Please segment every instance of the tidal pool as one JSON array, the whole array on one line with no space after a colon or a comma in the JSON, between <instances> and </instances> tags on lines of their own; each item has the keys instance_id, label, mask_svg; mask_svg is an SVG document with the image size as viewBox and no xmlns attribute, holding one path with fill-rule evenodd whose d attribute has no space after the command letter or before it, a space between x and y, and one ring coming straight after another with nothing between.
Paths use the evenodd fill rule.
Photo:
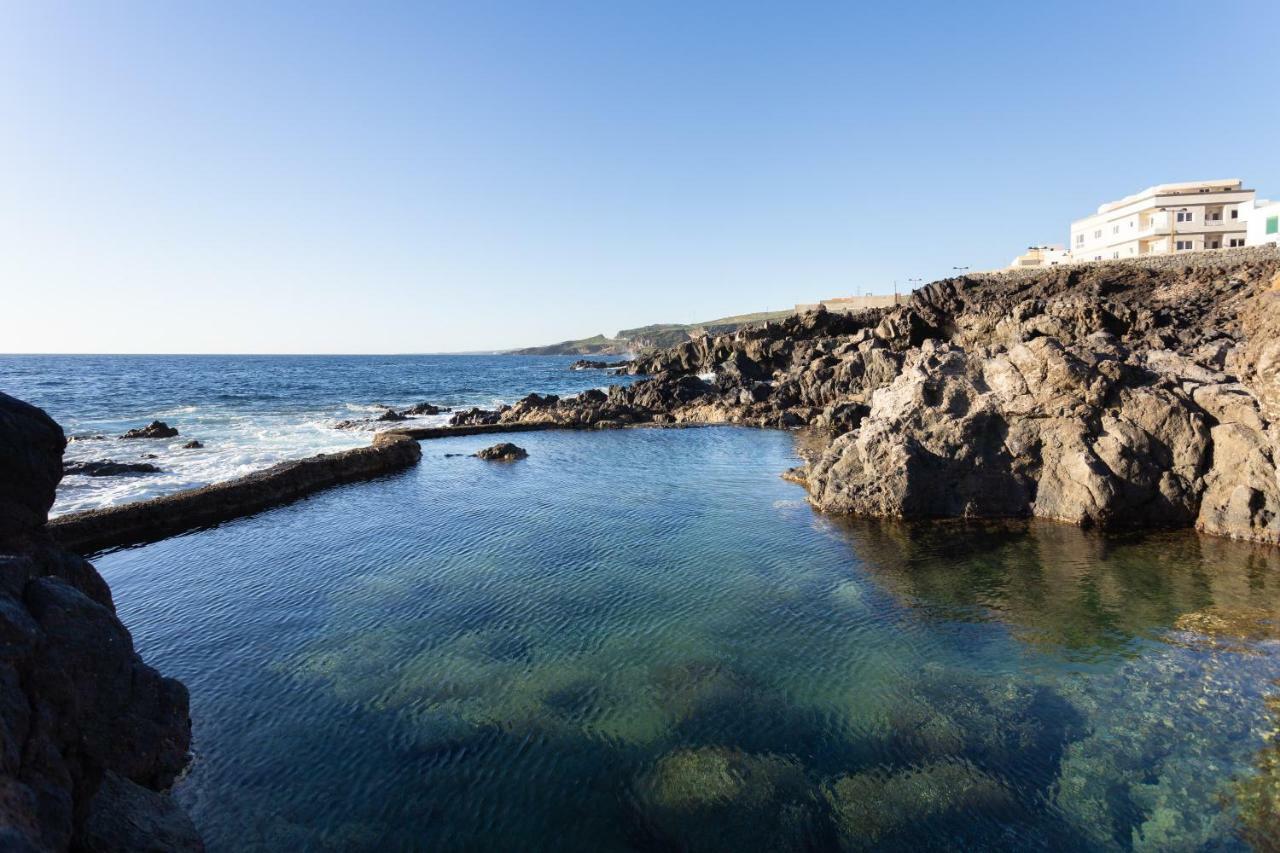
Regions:
<instances>
[{"instance_id":1,"label":"tidal pool","mask_svg":"<svg viewBox=\"0 0 1280 853\"><path fill-rule=\"evenodd\" d=\"M491 464L463 456L489 443L481 437L425 442L423 463L410 472L336 489L269 513L96 559L146 660L191 688L196 760L176 790L214 850L467 850L1264 849L1280 840L1280 758L1273 738L1280 719L1280 553L1184 533L1109 538L1054 524L897 524L840 521L816 515L778 474L796 462L789 434L708 427L704 429L522 434L527 461Z\"/></svg>"}]
</instances>

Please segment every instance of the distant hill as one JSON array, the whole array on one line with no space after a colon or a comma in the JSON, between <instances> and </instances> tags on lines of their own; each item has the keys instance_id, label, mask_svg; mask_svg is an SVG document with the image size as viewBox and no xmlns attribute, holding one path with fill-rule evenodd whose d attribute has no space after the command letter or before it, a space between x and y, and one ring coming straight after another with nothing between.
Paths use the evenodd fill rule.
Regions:
<instances>
[{"instance_id":1,"label":"distant hill","mask_svg":"<svg viewBox=\"0 0 1280 853\"><path fill-rule=\"evenodd\" d=\"M703 333L720 334L735 331L740 328L790 316L792 310L735 315L699 323L685 324L656 324L619 331L615 337L600 335L542 346L512 350L508 354L525 355L622 355L648 349L670 347Z\"/></svg>"}]
</instances>

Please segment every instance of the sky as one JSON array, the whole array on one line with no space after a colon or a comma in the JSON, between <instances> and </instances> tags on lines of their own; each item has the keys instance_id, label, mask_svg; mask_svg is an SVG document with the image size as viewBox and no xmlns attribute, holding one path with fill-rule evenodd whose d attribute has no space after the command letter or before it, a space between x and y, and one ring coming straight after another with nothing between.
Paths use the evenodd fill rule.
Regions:
<instances>
[{"instance_id":1,"label":"sky","mask_svg":"<svg viewBox=\"0 0 1280 853\"><path fill-rule=\"evenodd\" d=\"M0 1L0 352L375 353L470 351L540 344L658 322L692 322L856 293L883 293L952 274L953 267L1000 268L1029 245L1067 240L1069 222L1122 195L1160 182L1240 177L1262 197L1280 197L1280 5L1271 0L1228 3L857 3L622 0L433 3Z\"/></svg>"}]
</instances>

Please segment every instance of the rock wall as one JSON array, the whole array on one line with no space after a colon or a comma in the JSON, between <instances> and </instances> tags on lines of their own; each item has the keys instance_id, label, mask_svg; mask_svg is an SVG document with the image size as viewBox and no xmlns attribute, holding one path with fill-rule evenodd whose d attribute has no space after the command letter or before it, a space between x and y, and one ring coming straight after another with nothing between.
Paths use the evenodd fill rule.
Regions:
<instances>
[{"instance_id":1,"label":"rock wall","mask_svg":"<svg viewBox=\"0 0 1280 853\"><path fill-rule=\"evenodd\" d=\"M86 555L108 547L153 540L258 512L333 486L374 477L415 465L422 456L419 444L405 435L388 432L377 434L371 446L287 462L235 479L150 500L59 516L48 527L60 544Z\"/></svg>"},{"instance_id":2,"label":"rock wall","mask_svg":"<svg viewBox=\"0 0 1280 853\"><path fill-rule=\"evenodd\" d=\"M187 691L181 683L158 674L135 654L131 636L116 616L109 588L90 563L58 545L47 532L46 519L59 480L65 440L61 428L41 410L0 393L0 849L18 851L202 850L198 834L182 810L163 792L186 764L191 734Z\"/></svg>"},{"instance_id":3,"label":"rock wall","mask_svg":"<svg viewBox=\"0 0 1280 853\"><path fill-rule=\"evenodd\" d=\"M1280 249L1272 246L965 276L935 282L915 292L907 306L847 314L815 312L727 335L705 336L639 359L629 368L652 379L560 401L534 396L493 416L499 423L620 424L643 423L735 423L779 427L811 427L822 439L795 477L807 486L812 504L828 512L897 518L1034 516L1100 527L1194 526L1208 533L1280 545Z\"/></svg>"}]
</instances>

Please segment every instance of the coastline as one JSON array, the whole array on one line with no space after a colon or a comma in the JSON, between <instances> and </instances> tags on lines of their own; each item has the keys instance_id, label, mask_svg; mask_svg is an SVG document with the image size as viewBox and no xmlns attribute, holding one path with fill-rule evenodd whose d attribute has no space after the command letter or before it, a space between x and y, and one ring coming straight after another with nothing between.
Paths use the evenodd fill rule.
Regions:
<instances>
[{"instance_id":1,"label":"coastline","mask_svg":"<svg viewBox=\"0 0 1280 853\"><path fill-rule=\"evenodd\" d=\"M1107 529L1194 527L1202 533L1280 545L1280 488L1265 479L1276 471L1267 430L1276 406L1263 373L1251 381L1248 370L1275 370L1266 352L1280 277L1280 252L1263 248L1200 253L1184 257L1098 263L1088 267L973 275L932 283L901 307L842 314L818 311L649 353L626 367L640 382L562 397L534 393L501 409L459 412L447 426L397 426L379 432L372 448L314 457L175 495L59 517L50 527L71 546L87 551L152 539L266 509L324 488L413 464L402 451L377 450L380 442L548 430L723 424L809 430L805 464L782 475L806 488L809 502L823 513L890 518L1038 518ZM1163 288L1175 301L1155 311L1146 303Z\"/></svg>"}]
</instances>

